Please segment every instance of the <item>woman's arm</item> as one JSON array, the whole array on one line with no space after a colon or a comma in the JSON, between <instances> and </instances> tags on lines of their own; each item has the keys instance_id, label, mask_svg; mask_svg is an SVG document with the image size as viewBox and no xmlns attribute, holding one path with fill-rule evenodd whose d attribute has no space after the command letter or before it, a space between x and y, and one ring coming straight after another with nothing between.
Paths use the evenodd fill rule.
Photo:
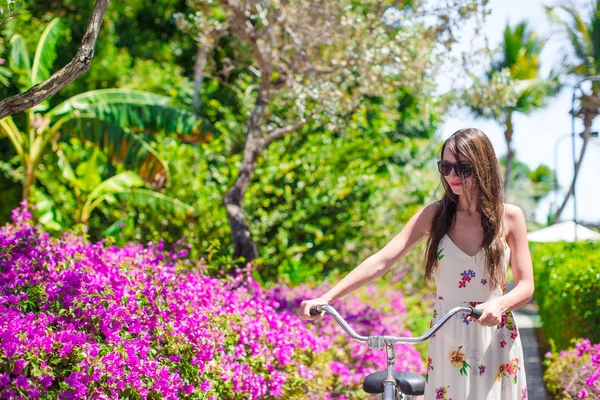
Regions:
<instances>
[{"instance_id":1,"label":"woman's arm","mask_svg":"<svg viewBox=\"0 0 600 400\"><path fill-rule=\"evenodd\" d=\"M302 311L302 315L304 319L316 319L309 314L310 308L314 305L331 303L382 276L404 255L416 244L420 241L429 233L435 212L438 206L434 203L422 209L412 217L398 235L395 236L388 244L375 254L369 257L347 275L326 293L317 299L303 301L301 305Z\"/></svg>"},{"instance_id":2,"label":"woman's arm","mask_svg":"<svg viewBox=\"0 0 600 400\"><path fill-rule=\"evenodd\" d=\"M532 298L534 290L534 282L532 262L528 244L525 218L523 212L518 206L512 205L506 205L506 222L508 222L508 231L506 239L511 252L511 263L515 287L508 293L476 307L484 310L483 315L477 320L481 325L488 326L498 325L501 321L502 314L519 308L525 304Z\"/></svg>"},{"instance_id":3,"label":"woman's arm","mask_svg":"<svg viewBox=\"0 0 600 400\"><path fill-rule=\"evenodd\" d=\"M534 279L532 263L528 242L525 218L522 210L517 206L511 205L507 205L507 217L509 218L510 228L507 238L508 245L511 250L511 263L515 287L508 293L498 299L502 313L505 313L519 308L525 304L532 298L534 290Z\"/></svg>"}]
</instances>

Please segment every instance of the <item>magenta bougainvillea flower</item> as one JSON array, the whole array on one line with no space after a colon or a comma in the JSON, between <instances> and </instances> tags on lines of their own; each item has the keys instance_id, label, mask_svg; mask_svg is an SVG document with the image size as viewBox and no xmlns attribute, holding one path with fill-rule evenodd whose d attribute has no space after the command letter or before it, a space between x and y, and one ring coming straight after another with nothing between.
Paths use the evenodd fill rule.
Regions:
<instances>
[{"instance_id":1,"label":"magenta bougainvillea flower","mask_svg":"<svg viewBox=\"0 0 600 400\"><path fill-rule=\"evenodd\" d=\"M13 223L0 228L0 372L0 395L4 398L37 398L43 395L63 399L128 397L177 399L184 398L218 399L236 396L249 399L292 397L299 394L314 398L340 398L326 393L352 393L357 389L361 377L385 366L384 352L372 352L362 345L350 342L333 323L308 324L298 318L298 303L320 291L303 286L291 289L282 284L266 290L251 278L251 269L237 271L237 277L219 279L207 275L203 262L194 263L187 259L188 247L182 240L168 249L161 243L130 244L122 248L104 242L90 243L69 232L58 240L38 231L30 223L31 215L24 202L13 214ZM389 300L396 312L386 313L351 296L336 305L362 334L389 333L389 326L397 333L411 334L400 328L406 312L402 295L390 292ZM410 346L401 346L397 369L425 372L420 355Z\"/></svg>"}]
</instances>

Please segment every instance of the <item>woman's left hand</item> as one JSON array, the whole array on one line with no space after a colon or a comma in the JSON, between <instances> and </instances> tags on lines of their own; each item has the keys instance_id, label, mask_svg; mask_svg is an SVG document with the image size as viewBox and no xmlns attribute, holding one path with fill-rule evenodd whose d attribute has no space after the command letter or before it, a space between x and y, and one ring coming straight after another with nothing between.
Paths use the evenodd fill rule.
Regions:
<instances>
[{"instance_id":1,"label":"woman's left hand","mask_svg":"<svg viewBox=\"0 0 600 400\"><path fill-rule=\"evenodd\" d=\"M469 320L478 322L481 326L495 326L500 324L502 319L502 310L500 306L497 302L493 301L489 301L478 305L475 308L483 310L483 312L480 318L476 319L472 317L468 317Z\"/></svg>"}]
</instances>

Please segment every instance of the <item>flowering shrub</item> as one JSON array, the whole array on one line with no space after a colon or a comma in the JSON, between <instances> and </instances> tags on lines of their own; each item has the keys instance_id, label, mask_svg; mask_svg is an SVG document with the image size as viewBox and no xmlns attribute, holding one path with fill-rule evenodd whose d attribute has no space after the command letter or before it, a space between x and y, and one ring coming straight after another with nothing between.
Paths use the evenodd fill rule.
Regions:
<instances>
[{"instance_id":1,"label":"flowering shrub","mask_svg":"<svg viewBox=\"0 0 600 400\"><path fill-rule=\"evenodd\" d=\"M250 271L240 272L236 278L221 280L205 275L206 265L193 265L187 257L189 249L180 241L169 250L161 244L130 244L121 248L102 242L91 244L69 233L58 241L30 226L27 206L13 212L13 223L0 229L0 396L4 398L110 398L151 399L155 398L236 399L280 398L330 398L329 391L339 399L365 395L355 392L359 375L385 366L383 354L373 353L343 338L333 324L307 325L296 316L295 304L311 295L309 288L287 289L281 286L265 291L250 276ZM398 313L386 317L374 307L352 298L337 305L361 333L382 331L384 326L400 328L405 311L402 296L382 293ZM401 348L398 367L423 372L423 366L417 352L410 348Z\"/></svg>"},{"instance_id":2,"label":"flowering shrub","mask_svg":"<svg viewBox=\"0 0 600 400\"><path fill-rule=\"evenodd\" d=\"M593 344L587 339L582 339L575 342L574 347L557 352L553 341L551 341L552 351L547 353L544 363L547 367L544 377L549 392L565 398L590 399L600 399L600 344Z\"/></svg>"},{"instance_id":3,"label":"flowering shrub","mask_svg":"<svg viewBox=\"0 0 600 400\"><path fill-rule=\"evenodd\" d=\"M404 327L407 314L404 297L401 292L392 290L380 290L375 286L368 286L347 296L332 305L357 333L364 336L377 335L414 336ZM362 380L367 374L380 370L384 370L386 366L385 350L371 350L364 344L351 339L331 317L325 317L317 326L319 336L331 338L330 348L334 359L330 364L334 379L332 392L341 393L350 398L357 389L362 387ZM265 293L265 301L270 301L273 307L281 312L296 310L302 300L319 297L331 287L328 283L316 288L311 288L305 285L300 285L292 289L279 285ZM423 374L426 372L421 354L411 345L397 344L396 349L396 359L395 370L400 371L411 371ZM363 398L365 393L360 393L359 398Z\"/></svg>"}]
</instances>

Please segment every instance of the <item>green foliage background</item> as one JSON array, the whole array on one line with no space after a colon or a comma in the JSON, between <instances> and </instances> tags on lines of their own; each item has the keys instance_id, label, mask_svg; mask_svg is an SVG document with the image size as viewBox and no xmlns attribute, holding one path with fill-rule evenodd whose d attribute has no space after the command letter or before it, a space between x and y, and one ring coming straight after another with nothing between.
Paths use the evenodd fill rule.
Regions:
<instances>
[{"instance_id":1,"label":"green foliage background","mask_svg":"<svg viewBox=\"0 0 600 400\"><path fill-rule=\"evenodd\" d=\"M414 94L402 86L389 91L387 98L366 98L359 111L339 131L331 131L315 123L307 125L302 131L272 143L260 159L244 203L247 218L260 252L261 275L267 280L279 278L298 283L348 271L392 238L411 215L426 203L434 200L438 184L433 161L440 144L433 136L441 117L442 106L430 87ZM209 253L224 257L230 256L232 248L227 219L221 201L236 175L244 142L244 123L247 106L232 84L244 90L246 69L233 70L228 77L206 78L201 96L203 113L223 134L206 144L184 144L166 132L147 138L170 166L172 180L163 193L175 197L197 209L197 218L181 219L148 208L122 203L100 205L92 214L88 236L94 241L110 235L115 242L162 240L172 243L184 235L194 243L192 256L199 257ZM168 0L149 7L142 1L112 3L106 14L92 65L89 71L52 98L51 107L76 94L93 89L119 87L150 91L171 96L176 106L190 109L193 84L190 80L196 46L192 40L178 32L171 17L175 11L187 10L185 1ZM47 22L60 15L62 28L57 51L56 68L69 62L77 48L91 10L89 3L75 0L62 3L28 3L18 18L10 21L3 27L0 58L7 58L7 39L18 31L33 48ZM69 189L57 176L56 155L48 153L45 157L36 195L41 205L55 209L58 220L67 226L77 205ZM4 169L0 183L8 194L0 212L1 222L7 221L19 199L18 166L9 162L13 154L7 139L0 139ZM216 65L244 49L232 49L229 37L224 36L210 57ZM85 147L76 140L70 140L70 160L74 168L87 157ZM108 162L101 172L103 179L119 172L123 169ZM0 87L1 96L15 94L15 88Z\"/></svg>"},{"instance_id":2,"label":"green foliage background","mask_svg":"<svg viewBox=\"0 0 600 400\"><path fill-rule=\"evenodd\" d=\"M600 343L600 243L588 242L574 243L558 242L556 243L535 243L531 245L536 287L534 297L539 307L539 313L544 323L543 332L545 340L552 339L559 350L566 349L570 344L572 338L586 337L593 343Z\"/></svg>"},{"instance_id":3,"label":"green foliage background","mask_svg":"<svg viewBox=\"0 0 600 400\"><path fill-rule=\"evenodd\" d=\"M272 142L259 159L244 202L244 212L261 257L255 261L264 286L283 281L291 286L301 283L317 285L325 279L337 280L393 238L416 211L443 195L435 165L442 142L434 135L445 114L461 95L439 95L435 90L434 72L423 66L412 72L424 86L384 85L379 97L364 95L359 108L345 118L342 126L332 127L326 119L310 121L299 131ZM169 246L182 237L192 244L190 258L206 258L211 266L232 266L233 245L222 199L237 175L245 142L246 120L252 109L255 74L249 67L247 45L225 33L208 55L207 72L200 95L202 107L198 114L212 123L221 133L209 141L183 141L171 132L155 132L144 137L169 165L171 180L161 193L194 207L196 214L183 217L159 211L152 206L123 201L103 202L93 210L85 236L94 241L105 239L114 244L163 240ZM106 88L130 88L168 96L177 108L192 111L193 69L198 43L177 29L173 16L177 12L190 13L187 0L160 0L150 3L140 0L111 3L105 16L90 70L50 99L50 108L82 92ZM536 289L535 295L544 324L544 336L562 350L568 346L572 337L586 337L600 343L600 244L532 244ZM85 0L50 1L26 3L14 18L0 26L0 60L9 60L9 39L15 34L23 35L32 54L44 28L54 17L60 17L62 26L56 54L55 70L68 63L76 52L93 6ZM63 151L75 170L89 160L92 147L76 139L66 139L44 156L34 197L39 224L56 236L74 227L79 205L73 189L61 176L56 149ZM423 242L377 283L380 290L397 289L405 293L408 310L407 327L413 332L422 332L428 327L434 290L432 282L423 282ZM518 160L512 160L511 203L519 204L531 221L537 205L555 186L555 175L546 165L533 169ZM8 139L0 137L0 225L9 220L20 199L23 170ZM491 83L494 96L484 106L506 108L503 96L513 97L514 75L508 83L501 79L483 83L486 97ZM0 99L18 93L16 76L11 76L3 62L0 71ZM102 153L96 179L104 180L126 170ZM270 104L268 114L286 116L291 111ZM12 116L20 127L28 123L23 114ZM42 219L51 212L54 226ZM220 73L224 65L232 65L227 74ZM418 348L425 357L427 345ZM413 2L400 2L410 8Z\"/></svg>"}]
</instances>

